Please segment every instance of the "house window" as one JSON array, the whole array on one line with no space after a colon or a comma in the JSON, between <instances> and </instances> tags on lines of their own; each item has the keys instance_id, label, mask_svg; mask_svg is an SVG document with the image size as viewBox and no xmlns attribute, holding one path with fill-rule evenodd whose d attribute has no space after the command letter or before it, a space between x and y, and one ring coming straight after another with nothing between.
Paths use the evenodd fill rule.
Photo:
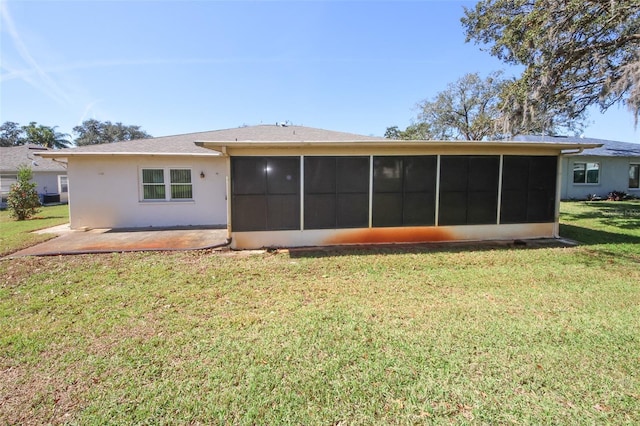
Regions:
<instances>
[{"instance_id":1,"label":"house window","mask_svg":"<svg viewBox=\"0 0 640 426\"><path fill-rule=\"evenodd\" d=\"M426 226L435 225L435 207L437 156L419 156L401 157L391 156L389 157L374 157L373 174L373 207L372 218L374 227Z\"/></svg>"},{"instance_id":2,"label":"house window","mask_svg":"<svg viewBox=\"0 0 640 426\"><path fill-rule=\"evenodd\" d=\"M187 169L170 169L171 199L192 199L192 193L191 170Z\"/></svg>"},{"instance_id":3,"label":"house window","mask_svg":"<svg viewBox=\"0 0 640 426\"><path fill-rule=\"evenodd\" d=\"M587 162L583 163L574 163L573 168L573 184L595 184L599 183L599 171L600 167L599 163L591 163Z\"/></svg>"},{"instance_id":4,"label":"house window","mask_svg":"<svg viewBox=\"0 0 640 426\"><path fill-rule=\"evenodd\" d=\"M363 228L369 226L369 157L304 157L304 164L305 179L304 184L304 229L324 229Z\"/></svg>"},{"instance_id":5,"label":"house window","mask_svg":"<svg viewBox=\"0 0 640 426\"><path fill-rule=\"evenodd\" d=\"M68 176L64 175L59 175L58 178L58 190L59 194L68 193Z\"/></svg>"},{"instance_id":6,"label":"house window","mask_svg":"<svg viewBox=\"0 0 640 426\"><path fill-rule=\"evenodd\" d=\"M232 230L237 231L294 230L300 229L300 157L231 157L232 206Z\"/></svg>"},{"instance_id":7,"label":"house window","mask_svg":"<svg viewBox=\"0 0 640 426\"><path fill-rule=\"evenodd\" d=\"M153 168L155 169L142 169L142 200L188 200L193 199L192 183L191 178L191 169Z\"/></svg>"},{"instance_id":8,"label":"house window","mask_svg":"<svg viewBox=\"0 0 640 426\"><path fill-rule=\"evenodd\" d=\"M636 189L640 188L640 164L630 164L629 169L629 188L632 189Z\"/></svg>"},{"instance_id":9,"label":"house window","mask_svg":"<svg viewBox=\"0 0 640 426\"><path fill-rule=\"evenodd\" d=\"M17 175L13 174L3 174L1 175L0 176L0 193L3 194L7 194L10 192L10 188L13 184L17 183Z\"/></svg>"}]
</instances>

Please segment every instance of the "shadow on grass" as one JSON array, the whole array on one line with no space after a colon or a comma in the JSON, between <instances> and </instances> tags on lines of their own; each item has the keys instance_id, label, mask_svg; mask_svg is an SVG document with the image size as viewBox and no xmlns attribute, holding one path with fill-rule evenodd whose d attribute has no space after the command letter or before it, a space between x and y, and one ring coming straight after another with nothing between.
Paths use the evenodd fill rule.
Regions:
<instances>
[{"instance_id":1,"label":"shadow on grass","mask_svg":"<svg viewBox=\"0 0 640 426\"><path fill-rule=\"evenodd\" d=\"M415 254L438 253L480 252L487 251L523 249L527 250L560 247L567 247L568 245L565 241L554 239L536 239L538 240L514 241L495 241L432 243L400 244L384 244L349 246L338 246L292 248L288 249L290 258L316 258L361 255L377 255L386 254L390 255L414 253Z\"/></svg>"},{"instance_id":2,"label":"shadow on grass","mask_svg":"<svg viewBox=\"0 0 640 426\"><path fill-rule=\"evenodd\" d=\"M610 244L640 244L640 237L621 233L615 233L572 225L566 224L560 224L560 233L562 237L571 239L576 241L583 245ZM637 229L638 225L636 225L632 228Z\"/></svg>"},{"instance_id":3,"label":"shadow on grass","mask_svg":"<svg viewBox=\"0 0 640 426\"><path fill-rule=\"evenodd\" d=\"M584 255L589 258L590 262L596 261L612 263L616 260L625 261L630 261L636 263L640 262L640 237L624 234L591 229L573 225L560 224L560 233L563 237L572 239L578 242L583 246L593 246L586 251L585 250Z\"/></svg>"},{"instance_id":4,"label":"shadow on grass","mask_svg":"<svg viewBox=\"0 0 640 426\"><path fill-rule=\"evenodd\" d=\"M640 203L634 202L580 202L589 207L587 211L573 212L563 212L561 216L563 220L573 222L583 220L595 220L601 224L622 229L636 229L640 228Z\"/></svg>"},{"instance_id":5,"label":"shadow on grass","mask_svg":"<svg viewBox=\"0 0 640 426\"><path fill-rule=\"evenodd\" d=\"M32 221L39 220L59 219L64 219L67 217L65 216L35 216L33 217L26 220L28 220Z\"/></svg>"}]
</instances>

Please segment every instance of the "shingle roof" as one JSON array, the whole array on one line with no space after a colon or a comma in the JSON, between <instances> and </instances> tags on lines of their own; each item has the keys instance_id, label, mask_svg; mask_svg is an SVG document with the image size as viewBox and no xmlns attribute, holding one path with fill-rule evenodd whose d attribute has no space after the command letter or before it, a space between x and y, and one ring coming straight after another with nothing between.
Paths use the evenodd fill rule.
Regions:
<instances>
[{"instance_id":1,"label":"shingle roof","mask_svg":"<svg viewBox=\"0 0 640 426\"><path fill-rule=\"evenodd\" d=\"M66 171L65 167L58 162L48 159L34 156L37 153L53 151L44 147L35 145L21 145L23 146L5 147L0 147L0 171L5 172L15 172L20 165L27 165L35 172Z\"/></svg>"},{"instance_id":2,"label":"shingle roof","mask_svg":"<svg viewBox=\"0 0 640 426\"><path fill-rule=\"evenodd\" d=\"M203 132L193 133L87 146L51 151L47 151L46 156L62 158L73 156L116 155L179 155L220 156L221 152L215 151L223 147L255 147L264 143L270 147L281 146L289 147L300 144L316 144L326 146L344 146L351 144L374 146L390 145L398 148L403 147L426 146L435 147L440 145L461 147L466 145L473 146L486 146L490 144L513 148L524 143L511 141L488 142L468 141L451 142L443 141L396 141L380 137L359 135L351 133L332 131L302 126L258 125ZM564 139L536 141L539 148L576 149L580 147L590 148L583 139L573 142Z\"/></svg>"},{"instance_id":3,"label":"shingle roof","mask_svg":"<svg viewBox=\"0 0 640 426\"><path fill-rule=\"evenodd\" d=\"M317 142L325 141L344 142L369 141L381 140L386 141L389 140L381 137L368 136L350 133L334 131L301 126L259 125L255 126L251 126L207 132L199 136L198 141L217 142Z\"/></svg>"},{"instance_id":4,"label":"shingle roof","mask_svg":"<svg viewBox=\"0 0 640 426\"><path fill-rule=\"evenodd\" d=\"M120 153L143 154L196 154L217 155L219 154L198 146L194 143L200 134L208 134L211 132L203 132L201 133L196 133L134 140L103 144L79 146L79 147L56 150L56 154L69 153L67 154L82 153Z\"/></svg>"},{"instance_id":5,"label":"shingle roof","mask_svg":"<svg viewBox=\"0 0 640 426\"><path fill-rule=\"evenodd\" d=\"M544 142L591 143L602 144L602 147L590 149L583 152L577 155L584 156L620 157L640 157L640 143L632 143L590 138L566 137L537 136L531 135L519 135L514 138L515 141L530 142Z\"/></svg>"},{"instance_id":6,"label":"shingle roof","mask_svg":"<svg viewBox=\"0 0 640 426\"><path fill-rule=\"evenodd\" d=\"M220 155L219 153L195 144L196 141L231 142L299 142L322 141L338 141L351 142L356 141L387 140L383 138L366 136L342 132L331 131L301 126L257 125L236 128L143 139L106 144L90 145L55 151L59 153L130 153L135 154L139 153L152 154L187 154Z\"/></svg>"}]
</instances>

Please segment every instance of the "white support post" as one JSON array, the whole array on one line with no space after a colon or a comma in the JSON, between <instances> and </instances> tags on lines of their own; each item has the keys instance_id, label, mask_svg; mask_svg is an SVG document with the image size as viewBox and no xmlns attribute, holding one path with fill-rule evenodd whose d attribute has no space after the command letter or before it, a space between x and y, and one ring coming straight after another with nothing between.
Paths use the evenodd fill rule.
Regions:
<instances>
[{"instance_id":1,"label":"white support post","mask_svg":"<svg viewBox=\"0 0 640 426\"><path fill-rule=\"evenodd\" d=\"M304 155L301 155L300 158L300 230L304 230Z\"/></svg>"},{"instance_id":2,"label":"white support post","mask_svg":"<svg viewBox=\"0 0 640 426\"><path fill-rule=\"evenodd\" d=\"M560 210L561 185L562 181L562 156L558 154L557 159L557 166L556 187L555 204L554 221L553 238L560 238L559 226Z\"/></svg>"},{"instance_id":3,"label":"white support post","mask_svg":"<svg viewBox=\"0 0 640 426\"><path fill-rule=\"evenodd\" d=\"M440 177L441 159L441 155L437 155L436 175L435 202L435 220L434 225L437 226L439 225L439 211L440 189Z\"/></svg>"},{"instance_id":4,"label":"white support post","mask_svg":"<svg viewBox=\"0 0 640 426\"><path fill-rule=\"evenodd\" d=\"M502 196L503 170L504 155L500 154L499 167L499 175L498 188L497 211L497 217L496 224L500 225L501 207Z\"/></svg>"},{"instance_id":5,"label":"white support post","mask_svg":"<svg viewBox=\"0 0 640 426\"><path fill-rule=\"evenodd\" d=\"M369 202L368 223L368 227L371 228L373 227L372 221L373 207L373 178L374 170L373 159L373 155L370 155L370 159L369 182Z\"/></svg>"}]
</instances>

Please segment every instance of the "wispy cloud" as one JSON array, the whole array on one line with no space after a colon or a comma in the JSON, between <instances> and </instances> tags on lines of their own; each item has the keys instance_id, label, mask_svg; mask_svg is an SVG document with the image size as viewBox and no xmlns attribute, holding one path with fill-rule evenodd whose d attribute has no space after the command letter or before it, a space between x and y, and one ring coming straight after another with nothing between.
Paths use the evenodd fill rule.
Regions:
<instances>
[{"instance_id":1,"label":"wispy cloud","mask_svg":"<svg viewBox=\"0 0 640 426\"><path fill-rule=\"evenodd\" d=\"M117 59L113 60L82 61L44 68L33 68L17 70L4 68L8 71L0 75L0 81L6 81L16 79L22 79L35 76L41 72L46 74L59 73L81 70L115 67L130 66L138 66L169 65L173 64L177 65L204 64L234 62L234 60L222 59L218 60L200 59L134 59L130 60L124 59Z\"/></svg>"},{"instance_id":2,"label":"wispy cloud","mask_svg":"<svg viewBox=\"0 0 640 426\"><path fill-rule=\"evenodd\" d=\"M199 58L159 59L126 59L83 61L44 68L16 69L9 69L5 67L6 72L0 75L0 81L7 81L17 79L26 79L43 74L45 75L83 70L115 67L132 66L184 65L236 64L305 63L338 63L342 64L357 63L378 63L387 61L387 59L375 58L304 58L300 59L277 57L251 58L238 57L234 58ZM442 60L412 60L399 60L398 63L415 64L440 64L446 62Z\"/></svg>"},{"instance_id":3,"label":"wispy cloud","mask_svg":"<svg viewBox=\"0 0 640 426\"><path fill-rule=\"evenodd\" d=\"M8 71L0 81L3 81L5 75L14 76L13 78L19 78L46 95L61 105L67 105L71 103L71 100L65 92L48 74L39 64L30 52L17 30L9 11L8 2L2 1L0 4L0 13L3 31L7 33L20 58L24 61L28 69L25 71L13 70L4 63L2 68Z\"/></svg>"},{"instance_id":4,"label":"wispy cloud","mask_svg":"<svg viewBox=\"0 0 640 426\"><path fill-rule=\"evenodd\" d=\"M90 114L94 108L98 103L102 102L103 101L99 99L91 102L86 105L80 119L78 120L77 125L81 125L83 121L87 120L88 119ZM91 118L96 118L92 116L91 116Z\"/></svg>"}]
</instances>

